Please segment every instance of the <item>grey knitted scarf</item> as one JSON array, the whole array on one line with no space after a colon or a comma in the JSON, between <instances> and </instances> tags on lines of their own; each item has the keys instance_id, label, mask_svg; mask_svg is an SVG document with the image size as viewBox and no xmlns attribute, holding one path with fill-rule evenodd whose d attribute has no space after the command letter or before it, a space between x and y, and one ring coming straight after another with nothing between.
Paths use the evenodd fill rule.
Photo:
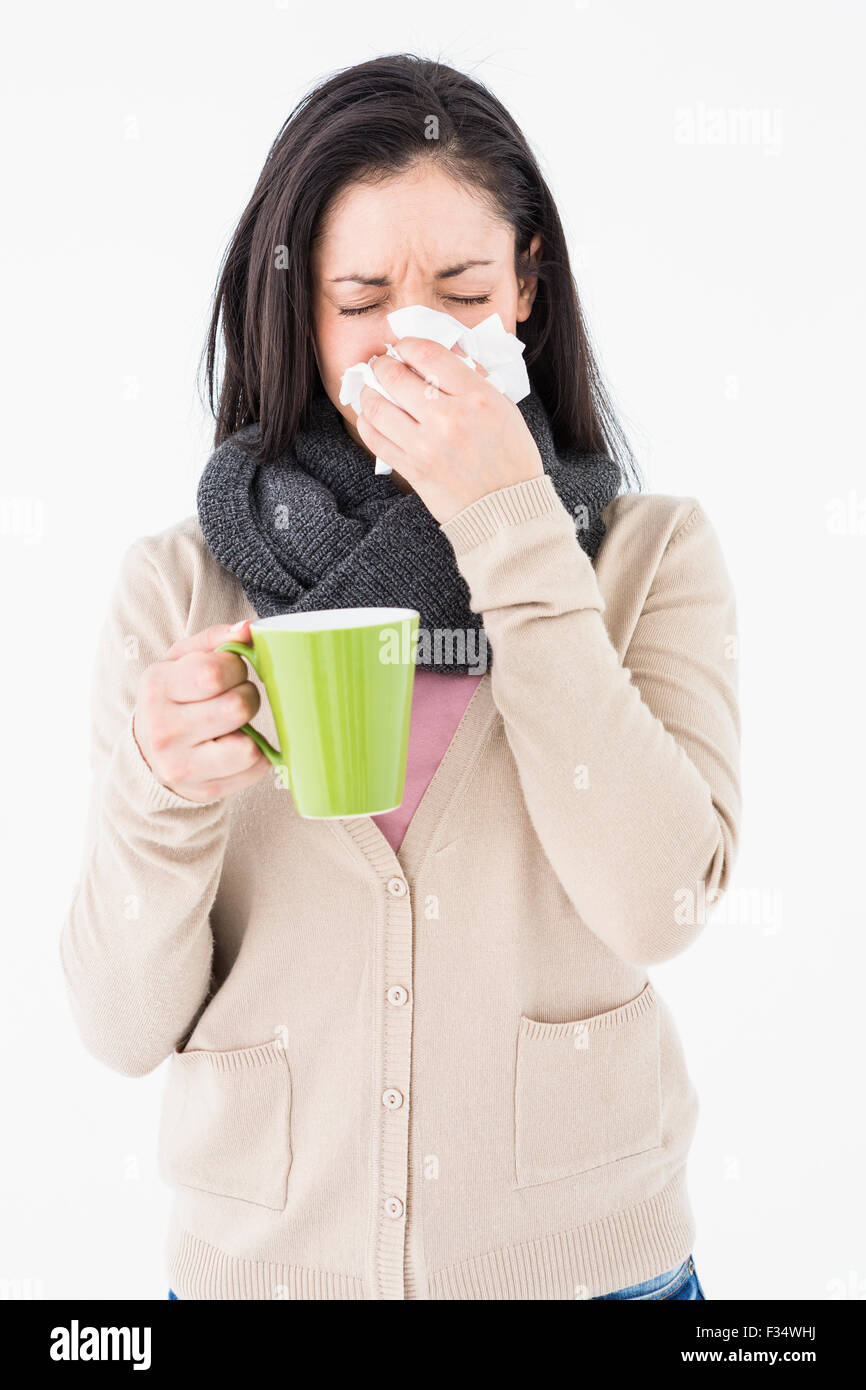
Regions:
<instances>
[{"instance_id":1,"label":"grey knitted scarf","mask_svg":"<svg viewBox=\"0 0 866 1390\"><path fill-rule=\"evenodd\" d=\"M461 674L482 672L492 660L480 616L470 609L468 588L458 568L451 544L417 494L403 494L389 475L375 475L372 457L350 437L336 408L323 392L313 399L308 425L297 432L293 446L273 463L259 463L244 445L257 440L258 424L246 425L213 452L200 478L197 494L198 519L206 542L220 565L237 577L258 616L354 606L414 607L420 614L417 664L433 671ZM593 560L605 530L600 512L620 492L621 470L608 458L571 449L556 453L546 410L534 390L517 405L538 446L544 467L567 511L575 517L575 538Z\"/></svg>"}]
</instances>

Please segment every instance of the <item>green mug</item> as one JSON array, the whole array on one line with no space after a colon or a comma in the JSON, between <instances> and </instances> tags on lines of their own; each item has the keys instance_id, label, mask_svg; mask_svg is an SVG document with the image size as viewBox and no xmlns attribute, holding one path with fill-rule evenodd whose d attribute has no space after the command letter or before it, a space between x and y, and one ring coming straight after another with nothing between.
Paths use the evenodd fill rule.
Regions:
<instances>
[{"instance_id":1,"label":"green mug","mask_svg":"<svg viewBox=\"0 0 866 1390\"><path fill-rule=\"evenodd\" d=\"M381 814L400 806L404 790L419 613L409 608L359 607L279 615L251 622L252 646L228 640L216 649L237 653L248 660L266 689L282 751L277 750L249 723L241 727L276 767L285 773L298 813L305 818L341 818Z\"/></svg>"}]
</instances>

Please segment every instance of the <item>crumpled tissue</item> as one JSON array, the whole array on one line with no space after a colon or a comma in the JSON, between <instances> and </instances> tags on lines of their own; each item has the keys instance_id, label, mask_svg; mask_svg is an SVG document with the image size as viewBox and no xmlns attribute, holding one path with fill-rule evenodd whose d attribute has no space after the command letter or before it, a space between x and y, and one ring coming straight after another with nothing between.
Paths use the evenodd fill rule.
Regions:
<instances>
[{"instance_id":1,"label":"crumpled tissue","mask_svg":"<svg viewBox=\"0 0 866 1390\"><path fill-rule=\"evenodd\" d=\"M463 360L473 369L479 363L488 373L487 380L516 404L530 393L531 388L523 356L525 345L514 335L506 331L499 315L495 312L471 329L450 315L422 305L411 305L389 314L386 319L397 338L409 336L433 339L449 349L457 345ZM375 376L370 360L350 366L343 374L339 399L342 404L351 404L356 413L360 413L360 393L363 385L368 385L396 404ZM386 461L376 458L375 474L389 474L393 471ZM394 345L386 346L386 354L403 361Z\"/></svg>"}]
</instances>

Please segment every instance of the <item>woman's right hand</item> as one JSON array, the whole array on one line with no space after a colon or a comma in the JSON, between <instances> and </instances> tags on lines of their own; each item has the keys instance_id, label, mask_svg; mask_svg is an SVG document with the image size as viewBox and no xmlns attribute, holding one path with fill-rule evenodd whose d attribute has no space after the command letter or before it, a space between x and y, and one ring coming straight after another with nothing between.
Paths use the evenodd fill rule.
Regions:
<instances>
[{"instance_id":1,"label":"woman's right hand","mask_svg":"<svg viewBox=\"0 0 866 1390\"><path fill-rule=\"evenodd\" d=\"M205 802L232 794L258 781L271 768L268 759L240 726L253 718L261 705L258 691L249 679L245 661L236 653L215 651L216 647L229 640L250 643L249 621L234 626L218 625L179 640L169 650L164 660L145 668L139 685L133 719L133 732L140 751L157 780L169 790L193 802Z\"/></svg>"}]
</instances>

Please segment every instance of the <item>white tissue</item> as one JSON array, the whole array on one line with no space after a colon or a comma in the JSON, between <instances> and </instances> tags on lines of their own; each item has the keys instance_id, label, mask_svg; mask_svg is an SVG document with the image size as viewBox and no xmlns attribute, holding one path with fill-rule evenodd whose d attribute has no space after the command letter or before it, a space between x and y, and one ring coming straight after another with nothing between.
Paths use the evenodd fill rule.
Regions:
<instances>
[{"instance_id":1,"label":"white tissue","mask_svg":"<svg viewBox=\"0 0 866 1390\"><path fill-rule=\"evenodd\" d=\"M506 331L499 315L494 313L471 329L452 316L421 305L411 305L389 314L386 319L398 339L408 336L432 339L449 349L458 345L463 360L474 369L477 362L487 371L490 383L516 403L529 394L531 388L523 356L525 345L514 335ZM351 404L356 413L360 413L360 394L363 385L368 385L396 404L375 376L370 359L348 368L341 377L340 404ZM393 471L386 461L376 458L375 474L389 474ZM397 349L389 343L386 354L402 361Z\"/></svg>"}]
</instances>

